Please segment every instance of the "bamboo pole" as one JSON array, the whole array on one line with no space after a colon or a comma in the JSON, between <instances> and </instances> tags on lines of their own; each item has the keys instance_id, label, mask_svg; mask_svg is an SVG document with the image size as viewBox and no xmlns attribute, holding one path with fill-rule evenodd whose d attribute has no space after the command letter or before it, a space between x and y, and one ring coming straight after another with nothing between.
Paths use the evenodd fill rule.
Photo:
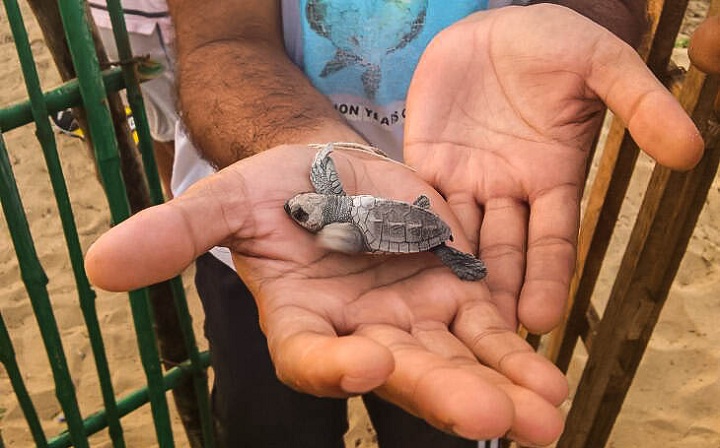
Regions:
<instances>
[{"instance_id":1,"label":"bamboo pole","mask_svg":"<svg viewBox=\"0 0 720 448\"><path fill-rule=\"evenodd\" d=\"M571 282L566 318L563 323L554 333L549 344L548 355L563 371L567 371L578 337L589 330L589 325L586 315L590 307L590 302L619 213L635 167L639 150L620 120L614 119L601 157L599 169L592 187L585 213L582 220L578 243L578 253L576 271ZM648 66L659 79L669 82L668 67L676 35L679 31L688 0L665 2L661 7L658 0L654 0L650 9L660 14L654 18L652 28L655 32L645 45L648 49L640 51L645 53Z\"/></svg>"},{"instance_id":2,"label":"bamboo pole","mask_svg":"<svg viewBox=\"0 0 720 448\"><path fill-rule=\"evenodd\" d=\"M628 391L658 319L717 170L720 159L720 125L712 108L718 91L718 78L703 75L692 68L684 83L680 101L692 114L706 141L705 155L696 168L689 172L674 172L660 166L655 168L636 222L594 344L584 371L566 423L566 431L558 443L557 448L604 446Z\"/></svg>"}]
</instances>

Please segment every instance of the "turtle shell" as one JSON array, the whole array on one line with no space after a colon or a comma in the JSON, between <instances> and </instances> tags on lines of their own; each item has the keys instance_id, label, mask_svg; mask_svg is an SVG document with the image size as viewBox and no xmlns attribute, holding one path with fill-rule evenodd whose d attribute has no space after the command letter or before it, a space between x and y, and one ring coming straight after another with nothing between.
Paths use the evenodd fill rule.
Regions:
<instances>
[{"instance_id":1,"label":"turtle shell","mask_svg":"<svg viewBox=\"0 0 720 448\"><path fill-rule=\"evenodd\" d=\"M368 195L348 196L352 203L350 210L351 222L358 227L364 237L367 250L373 252L404 253L427 251L441 244L451 238L450 228L436 215L428 210L405 202L378 198Z\"/></svg>"}]
</instances>

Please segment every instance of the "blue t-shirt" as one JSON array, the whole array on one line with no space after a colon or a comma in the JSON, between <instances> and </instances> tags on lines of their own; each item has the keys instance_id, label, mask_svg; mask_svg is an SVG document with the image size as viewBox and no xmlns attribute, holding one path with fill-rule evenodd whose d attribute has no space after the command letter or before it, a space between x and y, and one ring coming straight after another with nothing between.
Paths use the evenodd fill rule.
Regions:
<instances>
[{"instance_id":1,"label":"blue t-shirt","mask_svg":"<svg viewBox=\"0 0 720 448\"><path fill-rule=\"evenodd\" d=\"M511 3L504 1L470 0L304 0L282 0L283 24L286 48L290 57L303 71L317 89L329 97L335 107L360 134L398 160L402 158L402 135L405 113L405 100L412 75L423 51L434 36L443 29L474 12Z\"/></svg>"}]
</instances>

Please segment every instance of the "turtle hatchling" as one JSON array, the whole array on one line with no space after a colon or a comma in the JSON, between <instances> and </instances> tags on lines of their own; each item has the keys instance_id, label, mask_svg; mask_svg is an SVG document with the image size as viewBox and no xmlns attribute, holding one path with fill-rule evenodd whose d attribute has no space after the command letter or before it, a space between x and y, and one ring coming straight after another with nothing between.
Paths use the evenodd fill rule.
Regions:
<instances>
[{"instance_id":1,"label":"turtle hatchling","mask_svg":"<svg viewBox=\"0 0 720 448\"><path fill-rule=\"evenodd\" d=\"M318 151L311 166L310 179L316 192L298 194L287 201L283 208L293 220L308 231L321 235L323 245L329 249L345 253L371 252L376 253L410 253L431 251L461 279L471 281L481 280L486 276L487 270L482 260L446 245L447 240L453 241L449 226L430 210L430 200L422 194L412 203L375 197L370 195L346 195L333 162L329 155L333 149L333 144L328 144Z\"/></svg>"}]
</instances>

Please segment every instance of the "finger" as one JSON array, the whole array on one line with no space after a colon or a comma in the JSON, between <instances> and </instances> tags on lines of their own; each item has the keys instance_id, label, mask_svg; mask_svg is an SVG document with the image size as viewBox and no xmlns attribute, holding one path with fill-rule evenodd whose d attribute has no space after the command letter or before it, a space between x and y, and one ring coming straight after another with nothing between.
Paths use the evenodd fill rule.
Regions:
<instances>
[{"instance_id":1,"label":"finger","mask_svg":"<svg viewBox=\"0 0 720 448\"><path fill-rule=\"evenodd\" d=\"M297 238L311 239L310 235L294 227L290 220L285 219L282 204L295 193L309 190L310 186L307 170L313 155L313 148L284 145L245 159L211 176L199 181L184 193L166 204L148 209L119 224L101 237L89 250L86 261L89 277L99 287L110 290L128 290L165 280L178 274L198 256L214 246L222 244L232 245L233 249L240 247L242 243L255 238L263 225L265 234L273 233L274 240L261 248L272 252L266 255L275 257ZM284 226L297 232L285 232L278 226ZM309 256L305 253L298 256Z\"/></svg>"},{"instance_id":2,"label":"finger","mask_svg":"<svg viewBox=\"0 0 720 448\"><path fill-rule=\"evenodd\" d=\"M325 397L345 397L368 392L382 385L394 369L393 357L389 350L371 339L359 336L337 337L332 325L319 316L299 307L287 306L272 313L263 321L263 329L266 334L269 348L279 379L291 387L302 392Z\"/></svg>"},{"instance_id":3,"label":"finger","mask_svg":"<svg viewBox=\"0 0 720 448\"><path fill-rule=\"evenodd\" d=\"M521 446L546 446L557 440L562 433L564 426L564 417L559 409L541 397L536 393L529 390L512 384L501 385L502 389L511 397L515 406L515 419L511 428L506 437L517 442Z\"/></svg>"},{"instance_id":4,"label":"finger","mask_svg":"<svg viewBox=\"0 0 720 448\"><path fill-rule=\"evenodd\" d=\"M491 293L491 299L496 305L501 315L511 327L515 328L517 324L517 302L520 294L520 290L525 274L525 261L528 215L527 205L511 198L489 199L485 206L485 214L482 226L480 242L480 256L485 262L488 267L489 274L486 280Z\"/></svg>"},{"instance_id":5,"label":"finger","mask_svg":"<svg viewBox=\"0 0 720 448\"><path fill-rule=\"evenodd\" d=\"M474 353L450 332L447 326L440 322L435 321L433 322L423 322L417 323L412 327L411 332L412 336L424 347L428 350L444 358L458 361L462 364L469 363L476 363L476 359Z\"/></svg>"},{"instance_id":6,"label":"finger","mask_svg":"<svg viewBox=\"0 0 720 448\"><path fill-rule=\"evenodd\" d=\"M694 66L705 73L720 74L720 16L716 15L706 19L696 30L692 36L688 50L688 54Z\"/></svg>"},{"instance_id":7,"label":"finger","mask_svg":"<svg viewBox=\"0 0 720 448\"><path fill-rule=\"evenodd\" d=\"M518 306L518 316L521 323L530 331L536 333L545 333L558 325L562 317L569 289L569 285L575 265L577 231L579 224L579 186L568 184L543 192L536 197L530 199L530 211L526 275Z\"/></svg>"},{"instance_id":8,"label":"finger","mask_svg":"<svg viewBox=\"0 0 720 448\"><path fill-rule=\"evenodd\" d=\"M185 194L165 204L144 210L116 226L99 238L90 248L86 256L85 265L91 282L101 288L114 291L131 290L171 278L178 274L198 256L227 238L234 231L229 226L224 210L228 208L238 211L249 210L244 195L222 196L226 202L222 203L213 193L210 180L204 180ZM236 215L232 224L234 228L242 227L242 215ZM242 188L242 181L236 180L237 187Z\"/></svg>"},{"instance_id":9,"label":"finger","mask_svg":"<svg viewBox=\"0 0 720 448\"><path fill-rule=\"evenodd\" d=\"M428 422L437 428L463 437L477 440L494 438L504 435L511 428L514 415L513 403L503 391L474 372L459 367L452 361L429 351L417 342L413 336L390 326L369 326L362 329L361 333L388 347L392 352L395 359L395 370L384 385L376 390L379 395Z\"/></svg>"},{"instance_id":10,"label":"finger","mask_svg":"<svg viewBox=\"0 0 720 448\"><path fill-rule=\"evenodd\" d=\"M433 353L449 360L454 364L474 374L503 391L512 400L514 411L514 416L508 436L527 445L547 445L558 438L563 428L563 418L555 405L536 393L525 388L511 383L505 376L484 366L478 364L474 354L442 324L435 324L417 325L413 327L412 334L423 346Z\"/></svg>"},{"instance_id":11,"label":"finger","mask_svg":"<svg viewBox=\"0 0 720 448\"><path fill-rule=\"evenodd\" d=\"M497 371L509 379L515 384L523 387L538 395L555 407L564 401L568 393L568 386L565 377L550 361L536 353L532 349L499 315L490 302L474 301L465 304L460 308L451 328L453 334L468 347L483 364Z\"/></svg>"},{"instance_id":12,"label":"finger","mask_svg":"<svg viewBox=\"0 0 720 448\"><path fill-rule=\"evenodd\" d=\"M703 142L698 130L681 106L668 91L653 75L634 50L607 32L602 35L594 46L587 84L628 127L631 134L639 146L661 164L674 169L690 169L699 161L703 151Z\"/></svg>"},{"instance_id":13,"label":"finger","mask_svg":"<svg viewBox=\"0 0 720 448\"><path fill-rule=\"evenodd\" d=\"M479 246L479 234L480 224L483 218L483 213L481 208L478 204L473 195L467 192L460 192L458 193L450 194L446 196L446 200L450 208L457 218L464 234L469 240L473 251L477 251Z\"/></svg>"}]
</instances>

